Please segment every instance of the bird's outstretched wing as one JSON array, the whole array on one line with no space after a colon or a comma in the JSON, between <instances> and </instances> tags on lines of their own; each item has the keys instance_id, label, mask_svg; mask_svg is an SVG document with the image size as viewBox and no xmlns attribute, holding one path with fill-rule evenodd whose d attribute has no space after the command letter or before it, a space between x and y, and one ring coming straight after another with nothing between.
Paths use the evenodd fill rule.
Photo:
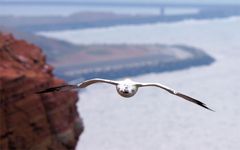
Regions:
<instances>
[{"instance_id":1,"label":"bird's outstretched wing","mask_svg":"<svg viewBox=\"0 0 240 150\"><path fill-rule=\"evenodd\" d=\"M84 88L92 84L101 82L103 83L107 83L115 85L119 84L118 83L117 81L102 79L98 78L93 79L87 80L78 84L74 85L70 85L68 84L55 87L48 88L38 92L35 93L39 94L52 92L63 91L67 91L79 88Z\"/></svg>"},{"instance_id":2,"label":"bird's outstretched wing","mask_svg":"<svg viewBox=\"0 0 240 150\"><path fill-rule=\"evenodd\" d=\"M61 91L67 91L72 90L78 88L77 85L60 85L62 86L58 86L45 89L41 91L35 92L38 94L47 93Z\"/></svg>"},{"instance_id":3,"label":"bird's outstretched wing","mask_svg":"<svg viewBox=\"0 0 240 150\"><path fill-rule=\"evenodd\" d=\"M120 82L117 81L104 79L98 78L93 79L87 80L76 85L80 88L84 88L92 84L102 82L102 83L106 83L114 85L116 85Z\"/></svg>"},{"instance_id":4,"label":"bird's outstretched wing","mask_svg":"<svg viewBox=\"0 0 240 150\"><path fill-rule=\"evenodd\" d=\"M208 107L207 106L207 105L200 101L196 99L181 93L176 91L175 90L170 88L166 86L161 84L151 83L142 83L144 84L138 83L137 85L138 87L153 86L161 88L167 91L172 94L180 97L184 99L194 103L200 106L209 110L214 111Z\"/></svg>"}]
</instances>

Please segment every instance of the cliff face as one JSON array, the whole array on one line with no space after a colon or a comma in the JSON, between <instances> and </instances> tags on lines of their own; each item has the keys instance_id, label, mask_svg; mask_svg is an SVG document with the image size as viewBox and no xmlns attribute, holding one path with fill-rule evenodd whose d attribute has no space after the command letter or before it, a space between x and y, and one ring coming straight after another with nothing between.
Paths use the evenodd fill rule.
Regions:
<instances>
[{"instance_id":1,"label":"cliff face","mask_svg":"<svg viewBox=\"0 0 240 150\"><path fill-rule=\"evenodd\" d=\"M55 86L64 84L64 81L54 77L52 73L53 68L46 64L45 56L44 56L39 48L24 41L14 39L12 36L0 33L0 150L16 149L27 150L25 149L43 150L47 149L52 150L56 149L61 150L74 149L79 136L83 130L83 124L77 112L76 103L78 99L76 92L53 93L41 95L35 94L35 92L51 86Z\"/></svg>"}]
</instances>

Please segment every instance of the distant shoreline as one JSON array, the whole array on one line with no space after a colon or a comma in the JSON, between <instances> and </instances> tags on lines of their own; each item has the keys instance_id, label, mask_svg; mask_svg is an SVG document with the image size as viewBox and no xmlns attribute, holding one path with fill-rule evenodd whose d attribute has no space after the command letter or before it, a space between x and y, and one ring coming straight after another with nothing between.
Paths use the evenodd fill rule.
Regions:
<instances>
[{"instance_id":1,"label":"distant shoreline","mask_svg":"<svg viewBox=\"0 0 240 150\"><path fill-rule=\"evenodd\" d=\"M176 71L184 69L188 69L192 67L195 67L208 65L212 64L215 60L211 57L205 57L201 58L182 61L178 61L164 64L160 64L151 66L136 68L135 69L131 68L126 68L121 70L117 70L110 73L109 71L103 72L99 72L94 74L88 73L90 74L85 74L81 76L80 77L76 75L71 77L65 76L56 72L56 76L60 77L64 79L69 82L70 82L79 78L82 79L89 79L98 77L99 78L103 78L114 79L126 77L131 77L145 74L154 73L158 73L167 72Z\"/></svg>"},{"instance_id":2,"label":"distant shoreline","mask_svg":"<svg viewBox=\"0 0 240 150\"><path fill-rule=\"evenodd\" d=\"M141 8L151 9L152 8L160 10L158 14L144 15L126 15L115 13L112 11L108 12L108 11L95 12L95 14L91 13L90 14L91 10L87 11L88 10L83 11L79 8L75 13L71 13L72 15L63 16L59 15L51 16L44 16L32 17L22 16L0 15L0 25L7 27L11 27L23 32L35 33L45 31L53 31L73 29L78 29L95 28L115 26L124 25L136 25L153 23L164 22L176 22L189 19L195 19L197 20L208 19L225 18L235 16L240 16L240 5L205 4L192 4L156 3L151 4L137 3L139 4L131 3L109 3L75 2L16 2L0 2L1 5L14 6L13 4L21 6L29 5L38 6L44 5L49 6L69 6L69 8L76 6L87 7L96 7L102 8L106 7L121 8L125 8L136 7L136 9ZM189 9L194 8L198 9L197 13L167 15L166 11L170 8L180 8ZM100 17L102 19L95 19ZM88 15L85 13L89 13Z\"/></svg>"},{"instance_id":3,"label":"distant shoreline","mask_svg":"<svg viewBox=\"0 0 240 150\"><path fill-rule=\"evenodd\" d=\"M115 79L119 78L135 76L144 74L153 73L159 73L164 72L175 71L179 70L186 69L193 67L208 65L212 64L215 60L215 59L207 54L203 51L195 48L181 45L177 45L177 47L193 55L193 57L191 57L183 59L171 59L167 61L162 59L160 56L158 60L154 60L150 59L147 63L145 62L138 62L138 61L125 65L120 63L121 67L119 67L119 62L118 65L113 65L111 68L109 65L105 65L99 64L99 67L95 66L96 67L89 67L89 71L84 71L83 67L78 66L64 67L59 67L55 68L55 74L60 77L66 80L67 81L72 81L80 78L80 79L103 78Z\"/></svg>"}]
</instances>

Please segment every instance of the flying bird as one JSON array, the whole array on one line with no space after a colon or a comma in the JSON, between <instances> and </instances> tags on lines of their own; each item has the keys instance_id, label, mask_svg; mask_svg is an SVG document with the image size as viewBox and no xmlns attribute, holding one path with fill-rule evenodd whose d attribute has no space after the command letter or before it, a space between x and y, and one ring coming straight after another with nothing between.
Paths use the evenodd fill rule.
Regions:
<instances>
[{"instance_id":1,"label":"flying bird","mask_svg":"<svg viewBox=\"0 0 240 150\"><path fill-rule=\"evenodd\" d=\"M139 87L147 87L151 86L160 88L164 90L165 90L171 94L178 96L186 100L196 104L200 106L209 110L214 111L208 107L207 106L207 105L200 101L196 99L182 93L176 91L164 85L157 83L145 83L135 82L129 79L127 79L120 81L109 80L105 79L96 78L94 79L87 80L75 85L72 85L68 84L60 86L48 88L44 90L37 92L38 94L45 93L61 91L67 91L76 89L81 88L85 88L90 85L97 83L107 83L116 86L117 93L123 97L128 98L134 96L137 92Z\"/></svg>"}]
</instances>

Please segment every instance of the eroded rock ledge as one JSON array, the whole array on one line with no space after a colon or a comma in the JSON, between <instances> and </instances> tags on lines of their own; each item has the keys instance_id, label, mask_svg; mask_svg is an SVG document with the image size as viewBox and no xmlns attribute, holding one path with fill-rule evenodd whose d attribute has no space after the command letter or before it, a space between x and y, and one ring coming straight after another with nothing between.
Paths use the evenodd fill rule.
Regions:
<instances>
[{"instance_id":1,"label":"eroded rock ledge","mask_svg":"<svg viewBox=\"0 0 240 150\"><path fill-rule=\"evenodd\" d=\"M24 41L14 39L14 37L8 34L4 34L0 32L0 150L16 149L27 150L27 149L42 150L65 150L74 149L79 137L83 130L83 123L77 111L76 104L78 97L76 92L53 93L41 95L35 94L35 92L47 87L52 86L60 85L64 83L64 81L57 78L52 74L53 68L46 64L45 56L39 48Z\"/></svg>"}]
</instances>

